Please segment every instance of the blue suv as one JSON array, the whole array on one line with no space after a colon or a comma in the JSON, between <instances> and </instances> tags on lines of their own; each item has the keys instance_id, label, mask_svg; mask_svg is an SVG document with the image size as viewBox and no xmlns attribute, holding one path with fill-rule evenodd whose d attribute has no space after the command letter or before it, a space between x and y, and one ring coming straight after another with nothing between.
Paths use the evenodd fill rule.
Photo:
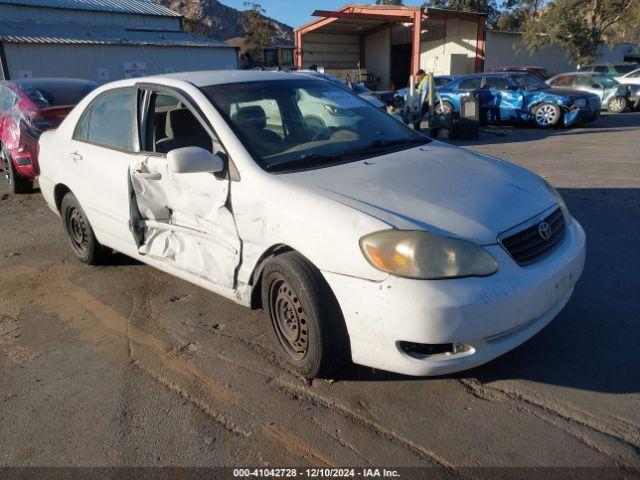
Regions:
<instances>
[{"instance_id":1,"label":"blue suv","mask_svg":"<svg viewBox=\"0 0 640 480\"><path fill-rule=\"evenodd\" d=\"M555 89L531 75L526 73L481 73L460 77L437 90L436 112L460 112L461 97L468 95L477 95L480 108L481 121L490 123L513 122L527 122L541 128L549 128L555 126L569 126L593 121L599 117L601 108L601 101L598 96L590 93L576 90Z\"/></svg>"}]
</instances>

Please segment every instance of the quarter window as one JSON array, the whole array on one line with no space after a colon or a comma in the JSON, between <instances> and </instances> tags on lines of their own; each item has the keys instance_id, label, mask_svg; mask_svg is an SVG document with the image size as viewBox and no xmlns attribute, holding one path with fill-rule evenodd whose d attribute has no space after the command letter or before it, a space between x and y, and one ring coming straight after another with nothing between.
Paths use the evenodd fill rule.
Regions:
<instances>
[{"instance_id":1,"label":"quarter window","mask_svg":"<svg viewBox=\"0 0 640 480\"><path fill-rule=\"evenodd\" d=\"M130 151L135 149L135 131L136 89L123 89L101 95L88 107L78 124L74 135L74 139L108 147Z\"/></svg>"}]
</instances>

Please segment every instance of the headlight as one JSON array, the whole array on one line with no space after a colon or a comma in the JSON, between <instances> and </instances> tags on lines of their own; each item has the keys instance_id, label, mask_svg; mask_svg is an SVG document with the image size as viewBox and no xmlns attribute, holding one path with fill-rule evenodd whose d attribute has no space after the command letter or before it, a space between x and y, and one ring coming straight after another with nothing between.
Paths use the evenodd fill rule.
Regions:
<instances>
[{"instance_id":1,"label":"headlight","mask_svg":"<svg viewBox=\"0 0 640 480\"><path fill-rule=\"evenodd\" d=\"M558 203L561 209L566 223L568 224L571 220L571 216L567 206L559 192L546 180L543 179L546 186L549 191L554 197Z\"/></svg>"},{"instance_id":2,"label":"headlight","mask_svg":"<svg viewBox=\"0 0 640 480\"><path fill-rule=\"evenodd\" d=\"M496 272L499 266L494 257L481 246L468 241L443 236L423 231L411 231L387 230L370 234L361 238L360 245L364 255L371 264L376 268L398 276L417 279L437 279L473 276L487 276Z\"/></svg>"}]
</instances>

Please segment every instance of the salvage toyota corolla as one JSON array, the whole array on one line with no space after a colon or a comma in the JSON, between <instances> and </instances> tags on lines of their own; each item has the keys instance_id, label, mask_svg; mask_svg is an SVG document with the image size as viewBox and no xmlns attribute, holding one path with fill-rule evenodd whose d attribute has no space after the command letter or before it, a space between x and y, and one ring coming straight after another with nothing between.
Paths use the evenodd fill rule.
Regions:
<instances>
[{"instance_id":1,"label":"salvage toyota corolla","mask_svg":"<svg viewBox=\"0 0 640 480\"><path fill-rule=\"evenodd\" d=\"M411 375L439 375L480 365L520 345L547 325L566 304L584 267L585 234L555 189L538 176L513 164L436 142L416 132L347 90L317 79L284 73L225 71L188 73L124 80L102 86L82 101L55 131L45 133L40 140L41 190L49 206L62 217L72 248L81 261L95 265L113 249L252 308L263 308L287 360L305 377L327 375L349 362Z\"/></svg>"}]
</instances>

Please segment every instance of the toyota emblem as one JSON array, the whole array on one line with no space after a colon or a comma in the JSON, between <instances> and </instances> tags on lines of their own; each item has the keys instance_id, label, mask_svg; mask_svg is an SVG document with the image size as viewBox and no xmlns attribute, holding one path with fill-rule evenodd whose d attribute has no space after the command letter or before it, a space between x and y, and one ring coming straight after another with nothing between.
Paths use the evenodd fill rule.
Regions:
<instances>
[{"instance_id":1,"label":"toyota emblem","mask_svg":"<svg viewBox=\"0 0 640 480\"><path fill-rule=\"evenodd\" d=\"M543 240L548 240L551 236L551 229L550 225L546 222L542 221L538 226L538 232L540 236Z\"/></svg>"}]
</instances>

